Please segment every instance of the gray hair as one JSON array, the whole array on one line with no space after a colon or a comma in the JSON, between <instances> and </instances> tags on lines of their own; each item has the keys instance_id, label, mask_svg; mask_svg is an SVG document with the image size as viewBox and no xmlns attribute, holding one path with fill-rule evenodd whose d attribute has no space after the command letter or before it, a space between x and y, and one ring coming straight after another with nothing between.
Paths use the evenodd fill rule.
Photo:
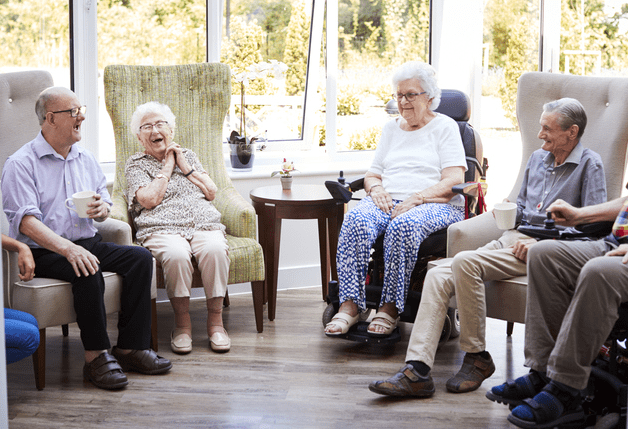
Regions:
<instances>
[{"instance_id":1,"label":"gray hair","mask_svg":"<svg viewBox=\"0 0 628 429\"><path fill-rule=\"evenodd\" d=\"M159 114L163 116L172 130L175 128L175 116L171 110L167 105L159 103L155 101L151 101L137 107L133 114L129 125L131 132L135 135L140 135L140 130L141 122L146 115L151 114Z\"/></svg>"},{"instance_id":2,"label":"gray hair","mask_svg":"<svg viewBox=\"0 0 628 429\"><path fill-rule=\"evenodd\" d=\"M50 87L45 89L40 93L36 102L35 109L36 114L38 118L40 127L45 122L48 111L48 105L54 101L58 98L65 95L75 95L74 92L67 88L63 87Z\"/></svg>"},{"instance_id":3,"label":"gray hair","mask_svg":"<svg viewBox=\"0 0 628 429\"><path fill-rule=\"evenodd\" d=\"M558 122L562 130L565 131L573 125L577 125L579 129L577 137L579 141L583 134L587 123L587 117L583 106L578 100L571 98L561 98L561 99L549 102L543 105L543 111L546 113L558 113L559 117Z\"/></svg>"},{"instance_id":4,"label":"gray hair","mask_svg":"<svg viewBox=\"0 0 628 429\"><path fill-rule=\"evenodd\" d=\"M437 86L436 71L431 65L418 61L410 61L403 64L394 71L392 78L393 91L395 93L400 82L410 79L415 79L419 80L421 86L426 93L429 99L433 99L429 109L434 110L439 106L441 97L441 89Z\"/></svg>"}]
</instances>

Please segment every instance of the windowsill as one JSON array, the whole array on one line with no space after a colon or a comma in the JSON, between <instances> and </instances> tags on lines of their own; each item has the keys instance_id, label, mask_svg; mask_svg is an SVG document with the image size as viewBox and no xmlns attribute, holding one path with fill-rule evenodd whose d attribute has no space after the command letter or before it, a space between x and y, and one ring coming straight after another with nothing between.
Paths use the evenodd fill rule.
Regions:
<instances>
[{"instance_id":1,"label":"windowsill","mask_svg":"<svg viewBox=\"0 0 628 429\"><path fill-rule=\"evenodd\" d=\"M228 151L224 152L225 165L231 180L239 180L262 179L270 178L272 172L280 169L284 158L294 163L296 169L295 176L315 176L330 175L337 177L340 171L344 172L345 177L364 173L371 164L374 152L368 151L335 153L333 156L326 152L324 147L318 147L312 150L304 151L260 151L256 152L252 170L243 172L231 167Z\"/></svg>"},{"instance_id":2,"label":"windowsill","mask_svg":"<svg viewBox=\"0 0 628 429\"><path fill-rule=\"evenodd\" d=\"M242 172L231 168L228 151L224 150L224 160L228 175L233 181L242 180L263 179L270 178L272 172L280 169L284 158L293 162L297 170L294 175L303 176L328 176L337 177L340 171L344 171L344 176L349 178L356 175L363 174L371 164L374 151L339 152L332 155L326 152L324 147L318 147L312 150L302 151L260 151L256 152L252 171ZM115 173L115 163L102 163L101 167L109 185L113 184Z\"/></svg>"}]
</instances>

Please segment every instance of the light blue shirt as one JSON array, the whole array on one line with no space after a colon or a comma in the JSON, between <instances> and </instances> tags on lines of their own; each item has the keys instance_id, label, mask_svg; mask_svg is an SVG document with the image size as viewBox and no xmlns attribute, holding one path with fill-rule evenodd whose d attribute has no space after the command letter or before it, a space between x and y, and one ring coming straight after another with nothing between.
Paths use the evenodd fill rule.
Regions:
<instances>
[{"instance_id":1,"label":"light blue shirt","mask_svg":"<svg viewBox=\"0 0 628 429\"><path fill-rule=\"evenodd\" d=\"M77 213L65 207L65 200L78 191L92 190L100 194L103 200L113 205L106 187L106 179L96 159L85 149L77 144L73 145L66 159L59 155L45 139L40 131L36 138L22 147L7 159L2 172L1 186L3 207L9 223L9 236L23 242L34 249L40 247L32 240L19 232L20 225L24 216L33 215L58 235L72 241L93 237L97 231L91 219L79 218Z\"/></svg>"}]
</instances>

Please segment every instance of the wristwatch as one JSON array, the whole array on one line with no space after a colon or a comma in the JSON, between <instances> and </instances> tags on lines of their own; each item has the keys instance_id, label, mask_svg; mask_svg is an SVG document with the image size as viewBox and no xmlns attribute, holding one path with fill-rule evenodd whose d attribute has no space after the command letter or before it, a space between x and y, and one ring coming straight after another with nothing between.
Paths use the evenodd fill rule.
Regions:
<instances>
[{"instance_id":1,"label":"wristwatch","mask_svg":"<svg viewBox=\"0 0 628 429\"><path fill-rule=\"evenodd\" d=\"M162 173L160 173L155 176L155 179L159 179L163 178L167 180L168 182L169 180L169 178L165 175Z\"/></svg>"}]
</instances>

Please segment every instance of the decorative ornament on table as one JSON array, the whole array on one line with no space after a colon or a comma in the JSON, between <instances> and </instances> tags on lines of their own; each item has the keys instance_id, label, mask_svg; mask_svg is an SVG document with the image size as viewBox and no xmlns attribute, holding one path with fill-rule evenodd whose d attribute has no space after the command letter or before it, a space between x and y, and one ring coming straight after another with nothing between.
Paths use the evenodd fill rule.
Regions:
<instances>
[{"instance_id":1,"label":"decorative ornament on table","mask_svg":"<svg viewBox=\"0 0 628 429\"><path fill-rule=\"evenodd\" d=\"M290 190L292 185L292 180L291 171L297 171L295 167L293 162L289 162L284 158L281 170L274 171L271 173L271 177L275 176L275 175L279 174L281 179L282 189L286 190Z\"/></svg>"},{"instance_id":2,"label":"decorative ornament on table","mask_svg":"<svg viewBox=\"0 0 628 429\"><path fill-rule=\"evenodd\" d=\"M246 123L245 100L245 86L252 80L265 77L272 73L276 79L283 77L283 73L287 70L287 66L283 63L271 59L269 62L262 62L249 66L246 71L238 73L232 72L233 79L240 84L240 124L239 131L232 131L229 138L230 150L230 158L232 168L239 171L252 171L255 154L257 137L248 138L247 134Z\"/></svg>"}]
</instances>

